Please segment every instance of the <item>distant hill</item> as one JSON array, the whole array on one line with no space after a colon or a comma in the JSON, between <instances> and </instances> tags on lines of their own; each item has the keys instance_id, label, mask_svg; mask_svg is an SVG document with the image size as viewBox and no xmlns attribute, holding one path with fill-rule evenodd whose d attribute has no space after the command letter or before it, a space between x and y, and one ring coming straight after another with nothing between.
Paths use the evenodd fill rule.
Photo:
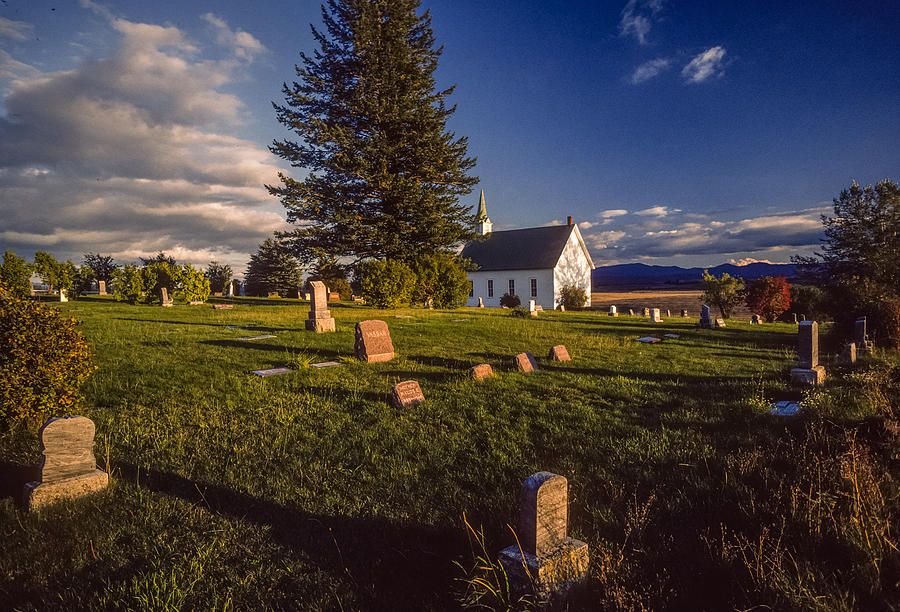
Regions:
<instances>
[{"instance_id":1,"label":"distant hill","mask_svg":"<svg viewBox=\"0 0 900 612\"><path fill-rule=\"evenodd\" d=\"M682 268L677 266L659 266L634 263L598 267L592 270L592 283L593 287L624 285L630 286L661 285L690 285L699 283L704 269L708 269L712 275L719 276L724 273L749 280L764 276L783 275L790 279L796 276L796 266L792 264L778 264L756 263L740 266L729 264L724 264L710 268Z\"/></svg>"}]
</instances>

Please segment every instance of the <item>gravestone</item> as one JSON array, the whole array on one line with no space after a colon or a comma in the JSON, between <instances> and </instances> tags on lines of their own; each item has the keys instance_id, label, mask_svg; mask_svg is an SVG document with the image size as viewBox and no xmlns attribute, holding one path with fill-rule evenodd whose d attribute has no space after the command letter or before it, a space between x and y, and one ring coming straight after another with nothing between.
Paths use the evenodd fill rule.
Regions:
<instances>
[{"instance_id":1,"label":"gravestone","mask_svg":"<svg viewBox=\"0 0 900 612\"><path fill-rule=\"evenodd\" d=\"M868 339L867 332L867 317L861 317L856 319L854 326L854 341L857 351L862 353L868 352L873 346L872 341Z\"/></svg>"},{"instance_id":2,"label":"gravestone","mask_svg":"<svg viewBox=\"0 0 900 612\"><path fill-rule=\"evenodd\" d=\"M666 313L667 318L671 318L671 310L667 308Z\"/></svg>"},{"instance_id":3,"label":"gravestone","mask_svg":"<svg viewBox=\"0 0 900 612\"><path fill-rule=\"evenodd\" d=\"M107 295L106 284L107 283L103 280L99 280L98 283L98 294L101 295Z\"/></svg>"},{"instance_id":4,"label":"gravestone","mask_svg":"<svg viewBox=\"0 0 900 612\"><path fill-rule=\"evenodd\" d=\"M617 307L614 305L610 305L609 310L608 316L613 317L618 317Z\"/></svg>"},{"instance_id":5,"label":"gravestone","mask_svg":"<svg viewBox=\"0 0 900 612\"><path fill-rule=\"evenodd\" d=\"M338 292L329 292L328 295L328 301L337 302L341 301L340 300L340 293Z\"/></svg>"},{"instance_id":6,"label":"gravestone","mask_svg":"<svg viewBox=\"0 0 900 612\"><path fill-rule=\"evenodd\" d=\"M790 322L791 322L794 324L798 324L799 322L798 318L796 313L791 313L791 316L792 318Z\"/></svg>"},{"instance_id":7,"label":"gravestone","mask_svg":"<svg viewBox=\"0 0 900 612\"><path fill-rule=\"evenodd\" d=\"M488 364L479 364L470 368L470 375L476 380L482 380L493 376L493 372L492 367Z\"/></svg>"},{"instance_id":8,"label":"gravestone","mask_svg":"<svg viewBox=\"0 0 900 612\"><path fill-rule=\"evenodd\" d=\"M478 307L480 308L485 308L482 297L479 296L478 301Z\"/></svg>"},{"instance_id":9,"label":"gravestone","mask_svg":"<svg viewBox=\"0 0 900 612\"><path fill-rule=\"evenodd\" d=\"M635 314L634 310L633 309L629 309L628 312L629 316L634 316Z\"/></svg>"},{"instance_id":10,"label":"gravestone","mask_svg":"<svg viewBox=\"0 0 900 612\"><path fill-rule=\"evenodd\" d=\"M91 420L82 416L49 419L40 429L39 434L42 444L41 480L26 483L23 493L23 505L28 510L36 510L56 500L76 498L106 488L108 484L108 474L97 469L93 450L95 427Z\"/></svg>"},{"instance_id":11,"label":"gravestone","mask_svg":"<svg viewBox=\"0 0 900 612\"><path fill-rule=\"evenodd\" d=\"M703 328L713 328L713 322L710 315L710 308L705 304L701 306L700 327Z\"/></svg>"},{"instance_id":12,"label":"gravestone","mask_svg":"<svg viewBox=\"0 0 900 612\"><path fill-rule=\"evenodd\" d=\"M213 292L212 296L213 295L215 297L222 297L223 295L223 293L221 292Z\"/></svg>"},{"instance_id":13,"label":"gravestone","mask_svg":"<svg viewBox=\"0 0 900 612\"><path fill-rule=\"evenodd\" d=\"M410 380L398 383L392 387L391 396L391 403L398 408L408 408L416 406L424 402L424 396L417 381Z\"/></svg>"},{"instance_id":14,"label":"gravestone","mask_svg":"<svg viewBox=\"0 0 900 612\"><path fill-rule=\"evenodd\" d=\"M165 307L169 307L174 306L168 295L167 288L161 286L160 293L161 305Z\"/></svg>"},{"instance_id":15,"label":"gravestone","mask_svg":"<svg viewBox=\"0 0 900 612\"><path fill-rule=\"evenodd\" d=\"M391 360L395 355L387 323L381 320L366 320L357 323L355 329L355 352L358 359L365 362L383 362Z\"/></svg>"},{"instance_id":16,"label":"gravestone","mask_svg":"<svg viewBox=\"0 0 900 612\"><path fill-rule=\"evenodd\" d=\"M297 293L297 299L301 301L303 300L303 294L298 288Z\"/></svg>"},{"instance_id":17,"label":"gravestone","mask_svg":"<svg viewBox=\"0 0 900 612\"><path fill-rule=\"evenodd\" d=\"M750 320L751 325L759 325L761 324L761 320L759 315L754 313L751 317L751 322Z\"/></svg>"},{"instance_id":18,"label":"gravestone","mask_svg":"<svg viewBox=\"0 0 900 612\"><path fill-rule=\"evenodd\" d=\"M313 290L313 298L310 305L310 311L307 319L305 322L305 329L318 333L331 332L335 332L335 320L331 316L327 306L325 284L321 281L312 281L309 283Z\"/></svg>"},{"instance_id":19,"label":"gravestone","mask_svg":"<svg viewBox=\"0 0 900 612\"><path fill-rule=\"evenodd\" d=\"M68 302L68 298L67 298L65 289L60 287L59 292L59 301L62 302Z\"/></svg>"},{"instance_id":20,"label":"gravestone","mask_svg":"<svg viewBox=\"0 0 900 612\"><path fill-rule=\"evenodd\" d=\"M718 328L725 328L727 327L725 321L721 318L717 318L715 323L715 327Z\"/></svg>"},{"instance_id":21,"label":"gravestone","mask_svg":"<svg viewBox=\"0 0 900 612\"><path fill-rule=\"evenodd\" d=\"M559 307L560 312L565 312L565 306L562 304L560 304Z\"/></svg>"},{"instance_id":22,"label":"gravestone","mask_svg":"<svg viewBox=\"0 0 900 612\"><path fill-rule=\"evenodd\" d=\"M806 319L805 314L800 314L799 317L799 322L803 322L807 320Z\"/></svg>"},{"instance_id":23,"label":"gravestone","mask_svg":"<svg viewBox=\"0 0 900 612\"><path fill-rule=\"evenodd\" d=\"M213 307L215 310L226 309L233 309L235 305L231 304L214 304Z\"/></svg>"},{"instance_id":24,"label":"gravestone","mask_svg":"<svg viewBox=\"0 0 900 612\"><path fill-rule=\"evenodd\" d=\"M226 292L227 297L234 297L235 293L235 283L238 281L232 281L228 283L227 288L227 294Z\"/></svg>"},{"instance_id":25,"label":"gravestone","mask_svg":"<svg viewBox=\"0 0 900 612\"><path fill-rule=\"evenodd\" d=\"M267 297L270 298L279 298L280 296L278 292L277 291L275 292L268 292Z\"/></svg>"},{"instance_id":26,"label":"gravestone","mask_svg":"<svg viewBox=\"0 0 900 612\"><path fill-rule=\"evenodd\" d=\"M645 317L649 317L650 315L650 309L647 307L646 307L642 309L642 316Z\"/></svg>"},{"instance_id":27,"label":"gravestone","mask_svg":"<svg viewBox=\"0 0 900 612\"><path fill-rule=\"evenodd\" d=\"M538 315L535 304L535 300L530 300L529 303L529 312L530 316L534 317L538 316Z\"/></svg>"},{"instance_id":28,"label":"gravestone","mask_svg":"<svg viewBox=\"0 0 900 612\"><path fill-rule=\"evenodd\" d=\"M535 307L536 312L539 312L537 313L543 312L543 306L539 304L538 303Z\"/></svg>"},{"instance_id":29,"label":"gravestone","mask_svg":"<svg viewBox=\"0 0 900 612\"><path fill-rule=\"evenodd\" d=\"M651 321L654 322L661 322L660 313L660 309L656 308L652 308L654 309L651 309Z\"/></svg>"},{"instance_id":30,"label":"gravestone","mask_svg":"<svg viewBox=\"0 0 900 612\"><path fill-rule=\"evenodd\" d=\"M856 344L852 342L844 345L838 359L838 362L843 365L854 365L857 360Z\"/></svg>"},{"instance_id":31,"label":"gravestone","mask_svg":"<svg viewBox=\"0 0 900 612\"><path fill-rule=\"evenodd\" d=\"M805 321L798 324L798 368L791 369L790 374L792 384L808 386L817 386L823 384L825 379L825 368L819 364L818 343L818 327L816 321Z\"/></svg>"},{"instance_id":32,"label":"gravestone","mask_svg":"<svg viewBox=\"0 0 900 612\"><path fill-rule=\"evenodd\" d=\"M538 366L534 357L531 353L526 352L516 355L514 359L517 371L524 372L529 372L537 370Z\"/></svg>"},{"instance_id":33,"label":"gravestone","mask_svg":"<svg viewBox=\"0 0 900 612\"><path fill-rule=\"evenodd\" d=\"M259 377L266 377L283 374L289 373L292 371L290 368L282 367L277 368L265 369L259 370L255 370L251 372L253 374Z\"/></svg>"},{"instance_id":34,"label":"gravestone","mask_svg":"<svg viewBox=\"0 0 900 612\"><path fill-rule=\"evenodd\" d=\"M519 505L518 543L503 549L499 555L499 560L508 575L514 598L530 592L533 585L538 605L564 603L578 586L588 578L589 546L584 542L568 537L568 500L567 481L564 477L548 472L538 472L527 478L521 487Z\"/></svg>"},{"instance_id":35,"label":"gravestone","mask_svg":"<svg viewBox=\"0 0 900 612\"><path fill-rule=\"evenodd\" d=\"M571 358L565 346L563 345L558 345L551 348L549 354L549 359L553 361L571 361Z\"/></svg>"},{"instance_id":36,"label":"gravestone","mask_svg":"<svg viewBox=\"0 0 900 612\"><path fill-rule=\"evenodd\" d=\"M29 280L29 286L30 294L29 292L30 297L34 297L36 294L34 289L34 285Z\"/></svg>"},{"instance_id":37,"label":"gravestone","mask_svg":"<svg viewBox=\"0 0 900 612\"><path fill-rule=\"evenodd\" d=\"M202 301L191 301L190 300L189 305L201 305L205 303Z\"/></svg>"},{"instance_id":38,"label":"gravestone","mask_svg":"<svg viewBox=\"0 0 900 612\"><path fill-rule=\"evenodd\" d=\"M682 318L684 318L688 317L688 313L686 309L682 309L680 314Z\"/></svg>"}]
</instances>

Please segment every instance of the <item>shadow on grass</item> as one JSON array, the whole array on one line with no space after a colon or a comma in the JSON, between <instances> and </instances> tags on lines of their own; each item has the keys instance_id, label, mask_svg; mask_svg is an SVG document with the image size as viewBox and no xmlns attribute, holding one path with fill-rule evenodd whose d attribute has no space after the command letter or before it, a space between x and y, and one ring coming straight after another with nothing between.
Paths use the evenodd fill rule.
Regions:
<instances>
[{"instance_id":1,"label":"shadow on grass","mask_svg":"<svg viewBox=\"0 0 900 612\"><path fill-rule=\"evenodd\" d=\"M250 340L243 341L235 340L202 340L197 343L202 344L221 347L234 348L249 349L282 353L287 352L300 352L304 354L312 354L323 360L330 361L337 360L340 356L346 354L335 350L324 349L305 347L296 347L281 345L276 345L258 341ZM248 331L255 331L260 328L253 328Z\"/></svg>"},{"instance_id":2,"label":"shadow on grass","mask_svg":"<svg viewBox=\"0 0 900 612\"><path fill-rule=\"evenodd\" d=\"M24 485L28 482L40 480L41 471L38 465L23 465L0 460L0 499L7 498L12 498L18 501L22 498Z\"/></svg>"},{"instance_id":3,"label":"shadow on grass","mask_svg":"<svg viewBox=\"0 0 900 612\"><path fill-rule=\"evenodd\" d=\"M339 578L353 581L372 609L421 609L424 601L446 610L453 607L449 594L453 572L449 561L466 551L466 539L461 531L378 517L360 518L317 514L219 486L188 479L176 474L124 464L116 464L121 480L156 493L169 495L241 521L248 521L268 528L274 542L309 559L312 565L330 572Z\"/></svg>"},{"instance_id":4,"label":"shadow on grass","mask_svg":"<svg viewBox=\"0 0 900 612\"><path fill-rule=\"evenodd\" d=\"M219 328L226 327L220 322L196 322L182 321L147 319L128 317L116 317L115 320L130 321L135 321L143 323L154 323L174 325L193 326L205 326ZM294 329L286 328L277 328L253 325L252 327L242 328L237 328L233 331L266 332L266 333L275 332L294 331Z\"/></svg>"}]
</instances>

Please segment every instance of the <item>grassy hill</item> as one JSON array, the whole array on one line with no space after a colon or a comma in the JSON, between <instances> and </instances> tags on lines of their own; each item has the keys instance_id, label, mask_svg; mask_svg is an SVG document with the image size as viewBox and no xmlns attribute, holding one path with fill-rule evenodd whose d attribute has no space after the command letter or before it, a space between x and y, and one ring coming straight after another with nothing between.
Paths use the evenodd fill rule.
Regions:
<instances>
[{"instance_id":1,"label":"grassy hill","mask_svg":"<svg viewBox=\"0 0 900 612\"><path fill-rule=\"evenodd\" d=\"M338 332L320 335L302 330L307 306L250 299L228 311L208 306L134 307L98 298L58 305L81 321L100 368L86 384L87 414L97 424L97 462L114 477L108 491L33 514L23 514L14 500L41 454L35 428L0 434L0 609L454 609L468 578L452 562L471 567L474 553L462 518L483 529L492 554L513 542L519 484L531 473L547 469L570 479L570 534L591 544L591 584L579 607L726 609L754 607L876 610L899 605L897 424L900 361L895 353L869 356L852 372L825 360L829 382L824 390L801 394L788 387L788 370L795 362L796 327L786 324L755 326L734 321L726 330L700 330L694 318L653 323L638 317L611 318L600 312L545 312L536 320L510 317L507 311L488 309L378 311L354 305L332 305ZM365 364L353 360L353 324L369 317L388 321L398 357L389 363ZM418 379L427 401L412 410L397 410L385 401L392 384ZM773 399L803 398L804 416L785 419L768 414ZM535 353L542 369L528 374L511 371L512 355L524 351ZM490 362L498 376L480 383L465 378L467 367ZM248 375L254 369L287 365L297 371L265 380ZM553 364L544 357L552 345L565 344L574 361ZM680 335L653 346L637 343L638 336ZM344 365L325 369L307 368L308 363L335 360ZM254 341L238 339L262 334L276 337Z\"/></svg>"}]
</instances>

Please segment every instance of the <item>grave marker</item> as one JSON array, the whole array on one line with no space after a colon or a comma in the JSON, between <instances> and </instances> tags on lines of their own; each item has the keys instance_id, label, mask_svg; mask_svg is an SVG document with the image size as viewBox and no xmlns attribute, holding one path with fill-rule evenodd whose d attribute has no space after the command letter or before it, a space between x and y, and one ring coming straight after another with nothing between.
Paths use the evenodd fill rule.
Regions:
<instances>
[{"instance_id":1,"label":"grave marker","mask_svg":"<svg viewBox=\"0 0 900 612\"><path fill-rule=\"evenodd\" d=\"M648 307L644 307L642 310L642 316L645 317L649 317L650 315L650 310Z\"/></svg>"},{"instance_id":2,"label":"grave marker","mask_svg":"<svg viewBox=\"0 0 900 612\"><path fill-rule=\"evenodd\" d=\"M861 317L856 319L854 326L854 341L857 351L861 353L869 351L873 346L872 341L868 339L867 332L867 317Z\"/></svg>"},{"instance_id":3,"label":"grave marker","mask_svg":"<svg viewBox=\"0 0 900 612\"><path fill-rule=\"evenodd\" d=\"M682 318L684 318L688 317L688 312L686 309L682 309L680 314Z\"/></svg>"},{"instance_id":4,"label":"grave marker","mask_svg":"<svg viewBox=\"0 0 900 612\"><path fill-rule=\"evenodd\" d=\"M160 293L161 305L164 307L169 307L174 306L168 295L167 288L165 287L160 287Z\"/></svg>"},{"instance_id":5,"label":"grave marker","mask_svg":"<svg viewBox=\"0 0 900 612\"><path fill-rule=\"evenodd\" d=\"M268 298L279 298L280 296L278 292L276 291L274 292L268 292L267 297Z\"/></svg>"},{"instance_id":6,"label":"grave marker","mask_svg":"<svg viewBox=\"0 0 900 612\"><path fill-rule=\"evenodd\" d=\"M761 319L759 315L754 313L751 317L751 322L750 320L751 325L760 325L761 323Z\"/></svg>"},{"instance_id":7,"label":"grave marker","mask_svg":"<svg viewBox=\"0 0 900 612\"><path fill-rule=\"evenodd\" d=\"M702 328L713 328L713 323L710 313L710 308L705 304L701 305L700 326Z\"/></svg>"},{"instance_id":8,"label":"grave marker","mask_svg":"<svg viewBox=\"0 0 900 612\"><path fill-rule=\"evenodd\" d=\"M326 289L323 281L312 281L309 283L313 290L312 299L310 302L310 311L305 323L306 330L313 331L317 333L335 332L335 320L331 316L327 306L326 293Z\"/></svg>"},{"instance_id":9,"label":"grave marker","mask_svg":"<svg viewBox=\"0 0 900 612\"><path fill-rule=\"evenodd\" d=\"M843 365L854 365L857 360L856 344L852 342L844 345L838 359L838 362Z\"/></svg>"},{"instance_id":10,"label":"grave marker","mask_svg":"<svg viewBox=\"0 0 900 612\"><path fill-rule=\"evenodd\" d=\"M499 560L510 579L511 589L516 596L530 591L533 586L539 604L565 601L576 587L588 578L589 548L585 542L568 537L568 500L567 481L564 477L548 472L538 472L527 478L521 487L519 505L519 542L500 551Z\"/></svg>"},{"instance_id":11,"label":"grave marker","mask_svg":"<svg viewBox=\"0 0 900 612\"><path fill-rule=\"evenodd\" d=\"M59 301L62 302L68 302L68 298L67 298L65 289L60 287L59 292Z\"/></svg>"},{"instance_id":12,"label":"grave marker","mask_svg":"<svg viewBox=\"0 0 900 612\"><path fill-rule=\"evenodd\" d=\"M610 305L609 310L608 316L613 317L618 317L617 307L614 305Z\"/></svg>"},{"instance_id":13,"label":"grave marker","mask_svg":"<svg viewBox=\"0 0 900 612\"><path fill-rule=\"evenodd\" d=\"M791 369L790 374L792 384L808 386L817 386L823 384L825 379L825 368L819 364L818 343L818 327L816 321L805 321L798 324L798 368Z\"/></svg>"},{"instance_id":14,"label":"grave marker","mask_svg":"<svg viewBox=\"0 0 900 612\"><path fill-rule=\"evenodd\" d=\"M235 293L235 283L238 281L232 281L228 283L227 287L227 291L226 293L227 297L234 297Z\"/></svg>"},{"instance_id":15,"label":"grave marker","mask_svg":"<svg viewBox=\"0 0 900 612\"><path fill-rule=\"evenodd\" d=\"M23 505L28 510L36 510L56 500L76 498L106 488L108 484L108 474L97 469L93 448L95 429L94 423L88 418L81 416L50 419L44 423L39 432L42 445L41 480L26 483L23 493Z\"/></svg>"},{"instance_id":16,"label":"grave marker","mask_svg":"<svg viewBox=\"0 0 900 612\"><path fill-rule=\"evenodd\" d=\"M536 300L530 300L529 303L529 312L530 316L534 317L538 316L538 314L536 310L535 301Z\"/></svg>"},{"instance_id":17,"label":"grave marker","mask_svg":"<svg viewBox=\"0 0 900 612\"><path fill-rule=\"evenodd\" d=\"M232 309L234 308L234 304L214 304L213 307L215 310L228 309Z\"/></svg>"},{"instance_id":18,"label":"grave marker","mask_svg":"<svg viewBox=\"0 0 900 612\"><path fill-rule=\"evenodd\" d=\"M660 309L654 307L651 311L651 321L654 322L658 322L656 323L662 322L660 316Z\"/></svg>"},{"instance_id":19,"label":"grave marker","mask_svg":"<svg viewBox=\"0 0 900 612\"><path fill-rule=\"evenodd\" d=\"M339 302L340 300L340 293L338 292L329 292L328 295L328 300L334 302Z\"/></svg>"},{"instance_id":20,"label":"grave marker","mask_svg":"<svg viewBox=\"0 0 900 612\"><path fill-rule=\"evenodd\" d=\"M635 314L634 310L630 308L628 311L629 316L634 316Z\"/></svg>"},{"instance_id":21,"label":"grave marker","mask_svg":"<svg viewBox=\"0 0 900 612\"><path fill-rule=\"evenodd\" d=\"M717 318L715 323L715 327L718 328L725 328L727 327L725 321L721 318Z\"/></svg>"},{"instance_id":22,"label":"grave marker","mask_svg":"<svg viewBox=\"0 0 900 612\"><path fill-rule=\"evenodd\" d=\"M98 294L101 295L108 295L107 293L106 286L106 282L103 280L99 280L98 283Z\"/></svg>"},{"instance_id":23,"label":"grave marker","mask_svg":"<svg viewBox=\"0 0 900 612\"><path fill-rule=\"evenodd\" d=\"M514 359L517 371L524 372L529 372L538 370L538 366L534 357L531 353L525 352L516 355Z\"/></svg>"},{"instance_id":24,"label":"grave marker","mask_svg":"<svg viewBox=\"0 0 900 612\"><path fill-rule=\"evenodd\" d=\"M252 371L252 373L260 377L266 377L270 376L284 374L293 371L289 368L281 367L280 368L276 368L257 370Z\"/></svg>"},{"instance_id":25,"label":"grave marker","mask_svg":"<svg viewBox=\"0 0 900 612\"><path fill-rule=\"evenodd\" d=\"M485 308L482 297L479 296L478 301L478 307L480 308Z\"/></svg>"},{"instance_id":26,"label":"grave marker","mask_svg":"<svg viewBox=\"0 0 900 612\"><path fill-rule=\"evenodd\" d=\"M381 320L365 320L357 323L355 329L355 352L358 359L365 362L383 362L391 360L395 355L387 323Z\"/></svg>"},{"instance_id":27,"label":"grave marker","mask_svg":"<svg viewBox=\"0 0 900 612\"><path fill-rule=\"evenodd\" d=\"M392 387L391 396L391 401L394 406L398 408L408 408L417 406L425 401L424 396L417 381L411 380L398 383Z\"/></svg>"},{"instance_id":28,"label":"grave marker","mask_svg":"<svg viewBox=\"0 0 900 612\"><path fill-rule=\"evenodd\" d=\"M549 359L553 361L571 361L571 358L565 346L563 345L558 345L551 348L549 355Z\"/></svg>"},{"instance_id":29,"label":"grave marker","mask_svg":"<svg viewBox=\"0 0 900 612\"><path fill-rule=\"evenodd\" d=\"M492 367L488 364L480 364L472 367L469 371L471 376L476 380L482 380L493 376L493 372Z\"/></svg>"}]
</instances>

